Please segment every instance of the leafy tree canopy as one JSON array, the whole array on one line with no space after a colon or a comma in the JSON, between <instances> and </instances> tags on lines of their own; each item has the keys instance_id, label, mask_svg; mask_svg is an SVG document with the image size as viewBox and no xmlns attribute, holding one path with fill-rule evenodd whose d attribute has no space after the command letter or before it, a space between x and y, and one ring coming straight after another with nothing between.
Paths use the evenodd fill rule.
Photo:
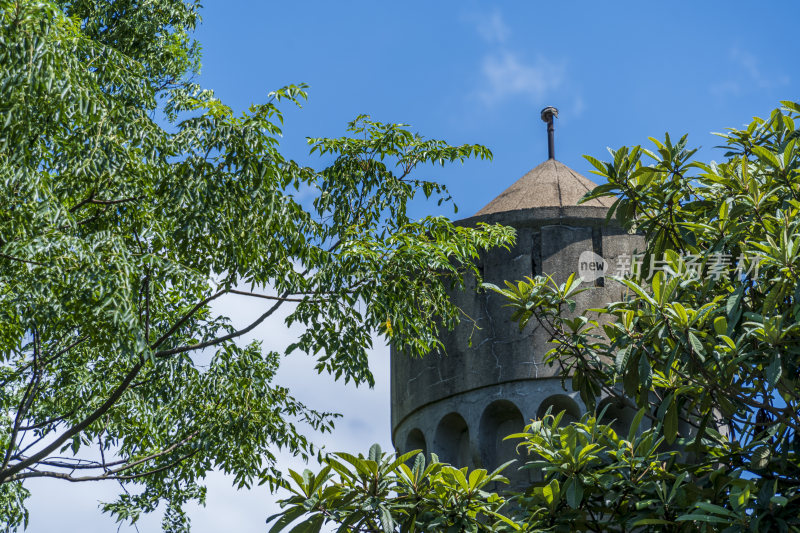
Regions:
<instances>
[{"instance_id":1,"label":"leafy tree canopy","mask_svg":"<svg viewBox=\"0 0 800 533\"><path fill-rule=\"evenodd\" d=\"M25 480L35 477L120 482L122 495L102 508L120 520L133 520L163 504L165 531L188 530L183 503L205 498L200 482L211 468L232 474L238 487L277 480L273 452L279 448L307 457L317 451L296 424L328 432L334 417L305 406L273 380L281 354L263 350L258 342L240 346L236 340L286 307L287 323L302 326L298 341L289 348L316 356L318 370L348 381L372 384L366 356L375 334L383 334L399 347L418 356L437 346L437 328L452 325L459 315L446 296L446 288L459 284L479 251L511 242L513 230L497 226L461 229L443 218L410 219L406 207L416 196L449 202L446 188L419 174L438 164L492 156L486 148L426 139L397 124L381 124L361 115L341 139L309 139L310 149L333 163L320 170L304 167L280 155L281 100L299 105L306 96L304 85L285 87L239 115L191 80L199 67L199 48L190 35L199 20L197 1L0 0L0 411L0 520L11 531L27 523ZM236 324L212 311L216 300L237 295L263 307L260 316L250 324Z\"/></svg>"},{"instance_id":2,"label":"leafy tree canopy","mask_svg":"<svg viewBox=\"0 0 800 533\"><path fill-rule=\"evenodd\" d=\"M625 227L645 234L648 245L641 270L620 281L628 289L624 300L574 316L575 294L585 289L574 276L560 286L545 276L490 288L506 296L519 323L537 320L553 335L548 361L561 367L565 385L579 392L585 404L593 408L609 396L632 414L630 428L620 432L601 408L587 414L578 422L561 424L562 413L548 413L513 437L527 453L524 467L542 471L544 480L502 500L477 482L487 472L436 465L427 474L415 466L413 477L402 464L389 473L381 466L353 461L350 472L330 461L330 481L298 482L297 495L285 501L284 516L302 517L311 532L321 524L331 521L346 525L341 531L725 531L800 531L800 128L800 104L786 101L766 119L756 118L747 128L723 133L723 162L696 162L686 140L652 139L654 148L619 148L608 163L587 157L606 181L585 198L614 197L612 212ZM425 512L439 503L430 494L447 495L447 503L432 515ZM354 470L362 476L359 497L352 498ZM394 496L374 490L387 484L394 484Z\"/></svg>"}]
</instances>

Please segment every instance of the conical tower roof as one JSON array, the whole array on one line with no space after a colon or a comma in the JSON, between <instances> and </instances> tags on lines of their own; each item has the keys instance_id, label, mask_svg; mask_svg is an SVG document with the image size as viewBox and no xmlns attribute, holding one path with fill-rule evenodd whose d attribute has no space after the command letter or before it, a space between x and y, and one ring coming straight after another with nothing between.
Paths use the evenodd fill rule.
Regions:
<instances>
[{"instance_id":1,"label":"conical tower roof","mask_svg":"<svg viewBox=\"0 0 800 533\"><path fill-rule=\"evenodd\" d=\"M527 173L475 214L476 216L534 208L576 206L581 198L595 187L595 183L555 159L549 159ZM591 200L581 206L610 208L613 203L613 199L605 197Z\"/></svg>"},{"instance_id":2,"label":"conical tower roof","mask_svg":"<svg viewBox=\"0 0 800 533\"><path fill-rule=\"evenodd\" d=\"M580 199L588 192L594 189L596 184L555 159L554 138L554 119L559 115L556 107L548 106L541 111L541 119L547 124L548 140L548 160L540 164L509 187L476 214L478 216L537 208L560 208L577 206ZM582 206L608 208L613 205L613 200L606 198L597 198L582 204Z\"/></svg>"}]
</instances>

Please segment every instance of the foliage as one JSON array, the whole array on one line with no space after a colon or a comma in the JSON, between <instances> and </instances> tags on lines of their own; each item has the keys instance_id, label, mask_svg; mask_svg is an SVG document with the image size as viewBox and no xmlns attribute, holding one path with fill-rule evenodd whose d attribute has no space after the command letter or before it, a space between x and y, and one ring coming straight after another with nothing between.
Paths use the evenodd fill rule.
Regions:
<instances>
[{"instance_id":1,"label":"foliage","mask_svg":"<svg viewBox=\"0 0 800 533\"><path fill-rule=\"evenodd\" d=\"M506 504L503 499L489 490L498 483L508 483L501 473L507 464L493 471L460 469L439 462L434 453L428 464L423 453L417 450L398 456L382 453L379 445L373 445L367 456L337 453L324 459L326 466L316 475L307 470L301 475L291 470L294 483L285 485L294 495L282 501L283 511L267 521L276 520L269 533L279 533L296 519L307 514L301 530L308 533L317 533L326 524L335 525L342 531L381 533L395 531L500 531L514 525L497 512Z\"/></svg>"},{"instance_id":2,"label":"foliage","mask_svg":"<svg viewBox=\"0 0 800 533\"><path fill-rule=\"evenodd\" d=\"M650 510L649 528L667 531L685 530L685 521L724 531L800 530L800 303L800 152L797 127L800 105L787 101L766 120L756 119L745 129L724 133L725 162L708 164L692 160L686 137L673 144L668 136L651 151L640 147L612 150L613 162L587 158L609 183L597 187L586 198L615 197L612 212L625 227L644 233L648 246L640 273L621 282L628 290L626 299L599 310L600 318L591 318L592 311L575 318L562 311L579 289L569 282L559 287L544 277L497 290L506 295L521 321L536 319L552 331L554 347L547 357L566 373L586 404L593 406L599 396L612 396L638 410L650 421L653 442L664 439L660 451L681 450L669 459L657 458L667 466L667 480L659 468L653 468L616 498L623 505L612 510L588 502L581 508L612 523L637 516L629 506ZM673 500L664 508L663 498L645 494L642 488L663 481ZM613 478L629 476L622 460L614 459ZM576 477L563 473L550 476L563 482ZM591 482L596 488L605 486L602 475Z\"/></svg>"},{"instance_id":3,"label":"foliage","mask_svg":"<svg viewBox=\"0 0 800 533\"><path fill-rule=\"evenodd\" d=\"M639 146L612 151L609 163L586 157L607 181L584 198L614 197L611 213L625 228L645 234L647 247L642 267L629 277L615 280L623 298L604 307L575 314L577 293L595 288L582 285L574 275L559 286L548 275L490 288L506 297L513 317L522 326L534 319L553 337L547 361L560 367L564 385L576 390L590 410L580 421L562 425L561 414L547 414L510 438L518 439L530 458L523 467L538 470L543 476L502 508L509 528L530 531L800 531L800 133L800 104L786 101L765 120L757 118L745 129L723 133L724 162L696 162L685 138L674 144L668 135L651 150ZM618 434L607 410L595 408L606 397L632 414L627 436ZM421 523L422 530L444 530Z\"/></svg>"},{"instance_id":4,"label":"foliage","mask_svg":"<svg viewBox=\"0 0 800 533\"><path fill-rule=\"evenodd\" d=\"M473 145L453 146L410 133L403 125L378 123L363 115L349 125L347 138L309 140L311 149L333 162L319 172L283 158L279 150L282 100L299 105L305 97L305 86L288 86L239 115L191 80L199 65L199 46L189 37L198 21L196 1L0 0L0 323L0 520L12 531L27 522L25 480L34 477L120 482L124 494L103 506L119 520L132 520L165 504L164 530L188 530L183 503L206 498L199 481L213 468L232 474L238 487L278 480L273 453L278 447L306 457L317 451L296 424L328 432L334 416L305 407L273 380L282 353L265 352L257 342L240 346L236 340L281 313L302 332L291 349L316 355L317 369L357 383L373 383L365 354L377 332L404 350L420 355L437 346L437 328L452 325L458 313L446 298L446 288L459 285L480 250L510 242L512 230L493 225L474 229L455 227L443 218L409 219L406 206L417 196L447 202L447 191L436 182L416 177L422 166L491 156L487 149ZM214 302L235 296L261 308L258 319L239 327L214 311Z\"/></svg>"}]
</instances>

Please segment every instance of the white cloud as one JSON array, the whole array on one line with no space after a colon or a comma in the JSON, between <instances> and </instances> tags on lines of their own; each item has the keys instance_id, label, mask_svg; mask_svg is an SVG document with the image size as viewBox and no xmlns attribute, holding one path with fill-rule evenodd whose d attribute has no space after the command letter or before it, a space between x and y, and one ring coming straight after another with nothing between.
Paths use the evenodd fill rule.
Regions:
<instances>
[{"instance_id":1,"label":"white cloud","mask_svg":"<svg viewBox=\"0 0 800 533\"><path fill-rule=\"evenodd\" d=\"M756 57L750 53L735 49L731 51L731 58L737 63L739 67L747 73L751 80L756 82L762 86L768 83L759 70Z\"/></svg>"},{"instance_id":2,"label":"white cloud","mask_svg":"<svg viewBox=\"0 0 800 533\"><path fill-rule=\"evenodd\" d=\"M570 115L576 118L580 117L586 109L586 105L584 99L579 93L575 98L573 102L571 110Z\"/></svg>"},{"instance_id":3,"label":"white cloud","mask_svg":"<svg viewBox=\"0 0 800 533\"><path fill-rule=\"evenodd\" d=\"M539 102L561 86L564 76L564 66L550 61L540 56L536 58L533 62L527 63L516 54L507 50L499 53L489 54L484 57L481 68L484 80L484 86L478 93L479 97L488 105L492 105L509 97L520 96Z\"/></svg>"},{"instance_id":4,"label":"white cloud","mask_svg":"<svg viewBox=\"0 0 800 533\"><path fill-rule=\"evenodd\" d=\"M734 48L731 52L731 58L746 75L750 81L760 88L768 88L774 86L777 80L766 76L762 72L759 66L756 56L751 53Z\"/></svg>"},{"instance_id":5,"label":"white cloud","mask_svg":"<svg viewBox=\"0 0 800 533\"><path fill-rule=\"evenodd\" d=\"M314 444L325 446L326 451L347 451L353 453L366 453L372 443L378 442L386 451L391 451L390 430L389 352L382 339L375 338L370 353L370 365L377 383L373 389L336 382L327 374L319 374L313 369L315 359L297 352L282 361L275 383L290 388L291 393L310 408L341 413L343 417L336 421L336 428L332 434L310 434ZM98 507L98 501L113 501L121 488L113 482L67 484L60 480L40 479L27 484L34 494L29 501L31 517L28 531L34 533L49 531L81 531L87 533L105 533L109 531L128 533L159 531L161 515L158 511L139 520L138 527L116 524L110 516L102 514ZM187 510L192 520L192 533L209 533L228 530L243 533L263 533L266 529L265 518L281 510L275 501L281 496L271 494L264 485L247 490L237 490L232 486L233 478L213 471L204 482L208 488L207 507L190 506ZM287 328L282 322L289 310L285 309L282 314L256 328L239 342L244 343L261 338L264 350L281 351L298 336L299 327ZM215 302L214 311L230 317L234 324L240 326L249 323L263 311L263 302L239 296L232 296ZM280 470L319 469L287 454L275 450Z\"/></svg>"},{"instance_id":6,"label":"white cloud","mask_svg":"<svg viewBox=\"0 0 800 533\"><path fill-rule=\"evenodd\" d=\"M498 10L494 10L491 14L479 14L474 16L476 23L476 28L479 35L488 43L497 43L501 44L506 42L511 33L510 29L506 24L502 15Z\"/></svg>"},{"instance_id":7,"label":"white cloud","mask_svg":"<svg viewBox=\"0 0 800 533\"><path fill-rule=\"evenodd\" d=\"M713 97L722 98L728 96L738 96L742 91L741 85L737 82L732 80L728 80L712 84L709 89Z\"/></svg>"},{"instance_id":8,"label":"white cloud","mask_svg":"<svg viewBox=\"0 0 800 533\"><path fill-rule=\"evenodd\" d=\"M787 75L772 75L764 72L757 56L747 51L736 48L732 48L729 54L733 67L730 78L712 84L709 88L711 94L716 97L737 96L751 89L770 89L786 85L791 81Z\"/></svg>"},{"instance_id":9,"label":"white cloud","mask_svg":"<svg viewBox=\"0 0 800 533\"><path fill-rule=\"evenodd\" d=\"M496 8L490 11L468 13L464 18L473 24L478 35L487 45L487 51L483 56L479 67L480 79L478 86L471 96L476 97L486 105L491 106L511 97L523 97L533 101L537 104L542 104L542 99L551 95L554 90L561 87L564 77L564 65L551 61L540 55L531 60L525 57L513 48L509 42L512 32L501 11Z\"/></svg>"}]
</instances>

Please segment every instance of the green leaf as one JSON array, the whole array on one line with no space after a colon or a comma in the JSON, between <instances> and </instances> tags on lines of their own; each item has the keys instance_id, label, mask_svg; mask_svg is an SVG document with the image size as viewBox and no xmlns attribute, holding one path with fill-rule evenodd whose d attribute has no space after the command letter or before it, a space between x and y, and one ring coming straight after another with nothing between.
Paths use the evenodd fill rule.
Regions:
<instances>
[{"instance_id":1,"label":"green leaf","mask_svg":"<svg viewBox=\"0 0 800 533\"><path fill-rule=\"evenodd\" d=\"M640 383L645 387L649 387L650 385L652 374L652 368L649 360L646 353L642 351L639 361L638 370Z\"/></svg>"},{"instance_id":2,"label":"green leaf","mask_svg":"<svg viewBox=\"0 0 800 533\"><path fill-rule=\"evenodd\" d=\"M580 481L574 478L570 480L569 485L566 491L566 497L568 505L574 509L578 508L582 502L584 489Z\"/></svg>"},{"instance_id":3,"label":"green leaf","mask_svg":"<svg viewBox=\"0 0 800 533\"><path fill-rule=\"evenodd\" d=\"M675 311L679 319L678 327L684 327L689 324L689 320L688 315L685 309L680 303L676 302L670 305Z\"/></svg>"},{"instance_id":4,"label":"green leaf","mask_svg":"<svg viewBox=\"0 0 800 533\"><path fill-rule=\"evenodd\" d=\"M381 511L381 522L384 533L393 533L394 529L395 522L390 511L384 508Z\"/></svg>"},{"instance_id":5,"label":"green leaf","mask_svg":"<svg viewBox=\"0 0 800 533\"><path fill-rule=\"evenodd\" d=\"M349 463L355 468L358 473L365 476L369 476L374 473L368 461L345 452L337 452L335 455L340 458ZM335 468L334 463L330 464Z\"/></svg>"},{"instance_id":6,"label":"green leaf","mask_svg":"<svg viewBox=\"0 0 800 533\"><path fill-rule=\"evenodd\" d=\"M664 297L665 295L662 291L662 287L664 276L662 271L656 272L651 281L652 285L653 296L654 296L656 301L660 304L664 304ZM685 315L685 311L683 314Z\"/></svg>"},{"instance_id":7,"label":"green leaf","mask_svg":"<svg viewBox=\"0 0 800 533\"><path fill-rule=\"evenodd\" d=\"M470 489L469 484L466 478L464 473L459 469L452 467L448 467L447 470L454 478L462 490L467 491Z\"/></svg>"},{"instance_id":8,"label":"green leaf","mask_svg":"<svg viewBox=\"0 0 800 533\"><path fill-rule=\"evenodd\" d=\"M771 456L771 451L769 447L763 445L756 448L752 453L750 463L750 468L754 470L762 470L768 467Z\"/></svg>"},{"instance_id":9,"label":"green leaf","mask_svg":"<svg viewBox=\"0 0 800 533\"><path fill-rule=\"evenodd\" d=\"M706 353L705 349L701 341L691 332L689 332L688 337L690 344L692 348L697 354L701 356Z\"/></svg>"},{"instance_id":10,"label":"green leaf","mask_svg":"<svg viewBox=\"0 0 800 533\"><path fill-rule=\"evenodd\" d=\"M382 453L381 448L379 444L375 443L370 447L369 454L369 461L380 462L382 457Z\"/></svg>"},{"instance_id":11,"label":"green leaf","mask_svg":"<svg viewBox=\"0 0 800 533\"><path fill-rule=\"evenodd\" d=\"M726 335L728 327L727 323L727 319L721 316L714 319L714 326L715 332L719 335Z\"/></svg>"},{"instance_id":12,"label":"green leaf","mask_svg":"<svg viewBox=\"0 0 800 533\"><path fill-rule=\"evenodd\" d=\"M776 496L772 496L769 501L774 504L780 507L786 506L789 501L790 500L786 497L777 495Z\"/></svg>"},{"instance_id":13,"label":"green leaf","mask_svg":"<svg viewBox=\"0 0 800 533\"><path fill-rule=\"evenodd\" d=\"M560 487L559 483L556 479L552 479L548 484L543 487L543 495L547 503L551 510L557 506L560 499Z\"/></svg>"},{"instance_id":14,"label":"green leaf","mask_svg":"<svg viewBox=\"0 0 800 533\"><path fill-rule=\"evenodd\" d=\"M325 517L321 514L316 514L308 520L300 523L295 526L289 533L319 533L323 524Z\"/></svg>"},{"instance_id":15,"label":"green leaf","mask_svg":"<svg viewBox=\"0 0 800 533\"><path fill-rule=\"evenodd\" d=\"M784 168L781 162L775 154L765 148L761 146L755 145L751 147L752 152L760 159L778 169Z\"/></svg>"},{"instance_id":16,"label":"green leaf","mask_svg":"<svg viewBox=\"0 0 800 533\"><path fill-rule=\"evenodd\" d=\"M512 528L515 531L522 531L522 526L518 524L509 518L501 514L491 510L486 511L487 514L496 518Z\"/></svg>"},{"instance_id":17,"label":"green leaf","mask_svg":"<svg viewBox=\"0 0 800 533\"><path fill-rule=\"evenodd\" d=\"M703 501L698 501L695 505L696 508L703 510L707 512L719 514L733 519L737 518L737 515L731 511L720 506Z\"/></svg>"},{"instance_id":18,"label":"green leaf","mask_svg":"<svg viewBox=\"0 0 800 533\"><path fill-rule=\"evenodd\" d=\"M618 350L615 357L615 368L618 374L622 374L625 369L627 365L628 360L631 354L633 347L632 345L628 345Z\"/></svg>"},{"instance_id":19,"label":"green leaf","mask_svg":"<svg viewBox=\"0 0 800 533\"><path fill-rule=\"evenodd\" d=\"M633 527L637 527L647 525L674 525L674 522L662 519L654 518L645 518L634 522Z\"/></svg>"},{"instance_id":20,"label":"green leaf","mask_svg":"<svg viewBox=\"0 0 800 533\"><path fill-rule=\"evenodd\" d=\"M421 455L422 450L413 450L404 454L403 454L398 457L393 461L382 468L382 471L387 472L392 472L402 464L406 463L410 459L416 456Z\"/></svg>"},{"instance_id":21,"label":"green leaf","mask_svg":"<svg viewBox=\"0 0 800 533\"><path fill-rule=\"evenodd\" d=\"M730 518L724 518L713 515L703 514L691 513L689 514L682 515L675 519L679 522L682 521L696 521L710 523L726 524L730 524Z\"/></svg>"},{"instance_id":22,"label":"green leaf","mask_svg":"<svg viewBox=\"0 0 800 533\"><path fill-rule=\"evenodd\" d=\"M767 386L771 388L775 386L779 379L782 373L781 358L779 352L772 355L770 363L765 370L765 374Z\"/></svg>"},{"instance_id":23,"label":"green leaf","mask_svg":"<svg viewBox=\"0 0 800 533\"><path fill-rule=\"evenodd\" d=\"M267 519L268 524L272 519L278 518L277 522L273 525L269 531L269 533L278 533L287 527L291 523L306 513L306 509L301 506L293 507L281 513L273 515Z\"/></svg>"},{"instance_id":24,"label":"green leaf","mask_svg":"<svg viewBox=\"0 0 800 533\"><path fill-rule=\"evenodd\" d=\"M627 439L629 442L633 442L636 435L641 425L642 420L647 411L647 408L640 408L637 413L634 417L628 432Z\"/></svg>"},{"instance_id":25,"label":"green leaf","mask_svg":"<svg viewBox=\"0 0 800 533\"><path fill-rule=\"evenodd\" d=\"M658 307L657 306L656 302L646 293L644 289L633 281L628 279L622 279L619 281L629 288L638 296L643 300L654 307Z\"/></svg>"},{"instance_id":26,"label":"green leaf","mask_svg":"<svg viewBox=\"0 0 800 533\"><path fill-rule=\"evenodd\" d=\"M797 113L800 113L800 103L797 103L792 101L786 100L782 100L780 103L784 106L791 110L792 110Z\"/></svg>"},{"instance_id":27,"label":"green leaf","mask_svg":"<svg viewBox=\"0 0 800 533\"><path fill-rule=\"evenodd\" d=\"M482 482L487 476L487 471L484 469L476 469L471 472L470 473L468 481L469 489L472 491L482 486Z\"/></svg>"},{"instance_id":28,"label":"green leaf","mask_svg":"<svg viewBox=\"0 0 800 533\"><path fill-rule=\"evenodd\" d=\"M671 401L664 417L664 431L665 439L668 444L672 444L675 440L678 432L678 407L676 401Z\"/></svg>"}]
</instances>

